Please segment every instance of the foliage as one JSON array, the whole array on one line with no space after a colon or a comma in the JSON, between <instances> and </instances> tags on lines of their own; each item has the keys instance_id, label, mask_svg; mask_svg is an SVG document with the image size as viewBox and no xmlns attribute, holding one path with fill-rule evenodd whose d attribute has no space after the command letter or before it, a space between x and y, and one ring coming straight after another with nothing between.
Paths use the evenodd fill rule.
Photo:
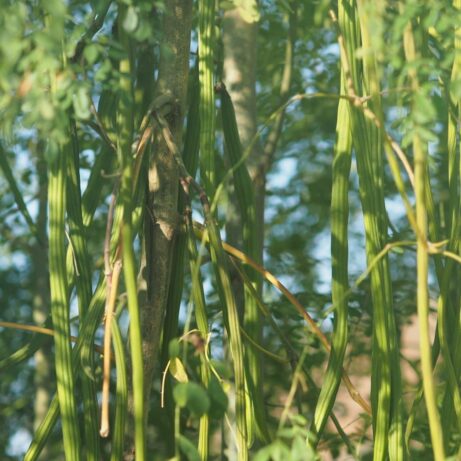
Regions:
<instances>
[{"instance_id":1,"label":"foliage","mask_svg":"<svg viewBox=\"0 0 461 461\"><path fill-rule=\"evenodd\" d=\"M456 459L461 449L460 339L460 148L461 51L460 2L339 0L331 9L326 1L221 1L18 1L0 1L0 279L1 413L0 459L36 459L44 449L46 459L133 459L217 459L294 460L351 457L355 459ZM257 96L249 111L257 129L249 146L238 135L246 130L238 104L251 88L226 88L226 35L245 32L221 27L234 14L253 33L258 53L254 82ZM406 328L416 323L420 345L416 357L406 351ZM351 430L346 423L353 413L359 423Z\"/></svg>"}]
</instances>

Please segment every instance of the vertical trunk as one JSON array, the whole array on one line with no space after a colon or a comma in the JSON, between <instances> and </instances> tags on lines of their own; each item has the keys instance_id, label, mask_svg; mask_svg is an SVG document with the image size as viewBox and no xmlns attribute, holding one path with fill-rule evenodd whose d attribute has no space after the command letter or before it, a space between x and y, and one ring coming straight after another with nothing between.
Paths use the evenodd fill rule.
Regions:
<instances>
[{"instance_id":1,"label":"vertical trunk","mask_svg":"<svg viewBox=\"0 0 461 461\"><path fill-rule=\"evenodd\" d=\"M226 86L233 102L242 146L245 151L254 139L257 132L256 101L256 59L257 23L249 23L244 20L236 9L225 12L223 26L224 58L224 77ZM260 244L258 261L262 261L264 212L265 178L258 172L261 167L263 153L260 143L256 141L247 160L247 165L251 176L254 182L256 205L256 214L258 226L256 230ZM229 225L231 239L233 239L241 224L230 220Z\"/></svg>"},{"instance_id":2,"label":"vertical trunk","mask_svg":"<svg viewBox=\"0 0 461 461\"><path fill-rule=\"evenodd\" d=\"M178 173L175 161L161 138L154 147L154 154L149 166L148 179L148 191L145 217L143 251L139 290L142 327L146 408L145 414L147 418L150 393L167 300L175 235L179 221L177 210L178 184ZM171 114L167 117L176 142L180 147L186 97L189 62L189 54L192 12L192 0L171 0L166 3L166 11L164 21L162 51L159 68L159 78L157 84L157 96L166 92L171 92L177 101Z\"/></svg>"}]
</instances>

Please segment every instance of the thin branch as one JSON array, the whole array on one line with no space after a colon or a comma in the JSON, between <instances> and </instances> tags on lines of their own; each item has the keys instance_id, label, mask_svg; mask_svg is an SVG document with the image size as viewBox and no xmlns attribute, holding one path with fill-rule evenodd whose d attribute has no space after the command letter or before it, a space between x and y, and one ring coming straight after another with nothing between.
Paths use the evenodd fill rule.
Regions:
<instances>
[{"instance_id":1,"label":"thin branch","mask_svg":"<svg viewBox=\"0 0 461 461\"><path fill-rule=\"evenodd\" d=\"M92 22L83 35L80 39L75 48L74 54L70 60L75 63L79 61L87 44L93 37L102 27L109 8L113 0L107 0L100 5L100 9L94 13Z\"/></svg>"},{"instance_id":2,"label":"thin branch","mask_svg":"<svg viewBox=\"0 0 461 461\"><path fill-rule=\"evenodd\" d=\"M119 282L119 278L122 267L122 263L119 258L115 263L111 277L110 292L106 302L105 315L104 343L103 366L103 379L101 405L101 420L100 433L101 437L108 437L109 433L109 400L110 382L111 360L111 327L113 318L115 303L117 295Z\"/></svg>"},{"instance_id":3,"label":"thin branch","mask_svg":"<svg viewBox=\"0 0 461 461\"><path fill-rule=\"evenodd\" d=\"M54 336L56 332L52 329L35 325L20 324L12 322L0 321L0 327L14 329L24 331L29 331L35 333L42 334L50 336ZM103 348L99 345L95 344L94 347L95 350L102 355L104 352ZM74 336L70 336L70 338L73 343L77 343L80 339L80 338Z\"/></svg>"},{"instance_id":4,"label":"thin branch","mask_svg":"<svg viewBox=\"0 0 461 461\"><path fill-rule=\"evenodd\" d=\"M114 143L111 139L106 128L100 118L93 101L91 101L90 110L94 117L96 121L94 122L90 120L85 122L90 127L97 132L106 143L110 149L116 152L116 147Z\"/></svg>"}]
</instances>

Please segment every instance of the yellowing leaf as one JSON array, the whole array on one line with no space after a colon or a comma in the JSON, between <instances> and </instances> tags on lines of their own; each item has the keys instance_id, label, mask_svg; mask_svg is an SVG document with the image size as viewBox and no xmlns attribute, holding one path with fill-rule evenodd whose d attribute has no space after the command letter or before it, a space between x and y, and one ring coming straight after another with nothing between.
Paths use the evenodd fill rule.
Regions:
<instances>
[{"instance_id":1,"label":"yellowing leaf","mask_svg":"<svg viewBox=\"0 0 461 461\"><path fill-rule=\"evenodd\" d=\"M176 357L171 360L169 370L172 376L178 381L182 383L187 383L188 381L188 377L185 369L184 366L181 361L178 357Z\"/></svg>"}]
</instances>

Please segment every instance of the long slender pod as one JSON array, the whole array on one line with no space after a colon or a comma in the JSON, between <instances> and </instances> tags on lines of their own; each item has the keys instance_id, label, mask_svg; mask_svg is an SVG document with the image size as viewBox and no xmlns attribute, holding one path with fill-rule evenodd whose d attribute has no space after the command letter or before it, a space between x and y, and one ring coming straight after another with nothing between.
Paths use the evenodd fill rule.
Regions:
<instances>
[{"instance_id":1,"label":"long slender pod","mask_svg":"<svg viewBox=\"0 0 461 461\"><path fill-rule=\"evenodd\" d=\"M24 461L33 461L37 460L50 435L53 428L57 421L60 410L57 396L55 396L52 401L45 417L38 428L35 432L34 437L24 457ZM105 291L106 291L105 282L105 278L101 277L100 282L95 291L87 314L84 319L80 332L82 338L85 338L94 332L94 324L100 324L104 309ZM75 347L72 351L72 358L73 372L76 377L80 366L78 360L83 346L88 344L80 339ZM93 353L93 346L91 343L91 353Z\"/></svg>"},{"instance_id":2,"label":"long slender pod","mask_svg":"<svg viewBox=\"0 0 461 461\"><path fill-rule=\"evenodd\" d=\"M194 301L195 313L196 321L202 337L206 341L209 330L203 286L200 279L197 250L195 244L195 239L193 238L189 213L187 213L187 235L185 236L187 243L192 281L192 297ZM199 99L199 83L194 81L192 84L190 105L183 157L186 168L194 177L198 166L200 138ZM202 461L208 460L209 430L209 418L208 414L204 414L200 419L198 442L198 450ZM205 355L201 353L200 374L204 387L208 386L210 374L208 366L205 360ZM184 198L179 200L180 207L185 202Z\"/></svg>"},{"instance_id":3,"label":"long slender pod","mask_svg":"<svg viewBox=\"0 0 461 461\"><path fill-rule=\"evenodd\" d=\"M200 153L201 175L206 193L211 201L214 197L216 173L214 144L215 140L215 100L213 76L214 59L213 38L215 11L215 0L199 0L199 49L200 115ZM226 258L221 246L219 233L214 226L214 219L210 216L206 219L211 222L210 238L213 239L213 249L211 255L218 283L220 297L224 306L225 319L229 330L230 349L234 364L236 391L236 402L237 436L240 459L244 460L248 459L247 440L247 424L245 420L245 377L243 359L243 349L240 338L237 308L230 281Z\"/></svg>"},{"instance_id":4,"label":"long slender pod","mask_svg":"<svg viewBox=\"0 0 461 461\"><path fill-rule=\"evenodd\" d=\"M182 280L184 273L183 263L185 251L187 246L187 236L182 232L177 238L174 259L168 298L168 309L165 315L162 357L165 364L168 359L168 349L169 341L177 336L178 320L179 310L182 293L182 289L177 288L182 285ZM187 124L183 152L183 158L186 169L195 177L198 164L199 142L199 89L198 82L194 81L190 86L190 91L191 97L187 119ZM184 194L180 194L178 201L178 213L182 213L185 205ZM193 78L199 77L197 73L194 73Z\"/></svg>"},{"instance_id":5,"label":"long slender pod","mask_svg":"<svg viewBox=\"0 0 461 461\"><path fill-rule=\"evenodd\" d=\"M437 271L439 280L440 292L437 309L438 314L437 333L432 350L432 366L435 367L435 359L438 355L439 345L443 357L448 380L441 409L443 417L444 441L445 450L449 449L450 436L455 428L456 433L461 431L461 397L458 383L460 356L459 349L461 339L458 331L459 319L455 306L459 306L459 298L452 289L453 271L457 270L455 263L452 259L447 259L443 268ZM459 172L458 168L459 159L457 141L457 122L453 113L449 109L448 120L447 140L448 158L448 182L450 194L449 207L449 226L450 232L447 250L457 253L459 249L459 205L458 190ZM452 80L456 80L461 68L460 55L455 55L452 71ZM459 101L450 98L452 108L459 114ZM426 201L429 222L433 219L428 201ZM431 233L430 227L428 224L431 240L437 241ZM459 31L455 33L455 42L460 40L456 36ZM407 435L410 436L410 427L408 427ZM419 402L417 396L415 403ZM441 277L439 272L443 273Z\"/></svg>"},{"instance_id":6,"label":"long slender pod","mask_svg":"<svg viewBox=\"0 0 461 461\"><path fill-rule=\"evenodd\" d=\"M248 460L247 436L247 414L245 390L246 390L246 383L244 361L244 351L240 333L240 329L237 306L235 300L230 279L227 256L224 252L218 229L211 215L208 211L208 215L206 220L210 241L211 255L224 308L223 309L227 326L230 346L230 350L233 362L236 398L236 409L237 437L239 456L239 460L245 461Z\"/></svg>"},{"instance_id":7,"label":"long slender pod","mask_svg":"<svg viewBox=\"0 0 461 461\"><path fill-rule=\"evenodd\" d=\"M208 321L206 310L206 303L200 271L200 262L193 233L192 221L189 213L187 227L189 259L191 274L192 298L194 305L197 325L201 335L206 345L209 332ZM202 461L208 460L209 414L205 414L200 418L198 450ZM201 380L205 388L208 387L210 376L210 370L205 358L205 354L201 353L200 372Z\"/></svg>"},{"instance_id":8,"label":"long slender pod","mask_svg":"<svg viewBox=\"0 0 461 461\"><path fill-rule=\"evenodd\" d=\"M76 123L70 119L70 135L72 143L67 160L67 209L70 243L68 254L72 252L72 260L75 265L74 277L78 300L79 316L82 320L91 301L92 294L91 271L91 262L86 243L86 231L83 224L80 184L79 165L79 152ZM85 373L81 373L84 411L84 431L87 450L86 451L88 460L96 461L100 459L100 447L98 431L98 407L95 384Z\"/></svg>"},{"instance_id":9,"label":"long slender pod","mask_svg":"<svg viewBox=\"0 0 461 461\"><path fill-rule=\"evenodd\" d=\"M348 288L348 227L349 205L348 195L352 145L351 128L351 119L347 101L341 98L338 108L336 131L336 141L334 154L332 178L331 221L332 287L332 301L335 306L334 328L332 338L332 344L326 373L315 410L313 427L318 439L321 435L328 417L331 413L341 378L342 366L347 344ZM345 81L344 68L341 72L341 88L345 89Z\"/></svg>"},{"instance_id":10,"label":"long slender pod","mask_svg":"<svg viewBox=\"0 0 461 461\"><path fill-rule=\"evenodd\" d=\"M143 353L136 278L136 267L133 246L133 227L132 216L133 202L132 198L133 184L133 170L131 149L133 134L133 102L132 98L131 61L129 55L129 47L128 38L122 34L122 40L127 55L122 58L119 63L120 77L120 87L125 93L125 97L121 97L118 102L117 123L118 132L117 145L117 152L122 172L120 192L121 201L123 206L123 219L121 229L122 255L123 270L128 302L128 310L130 318L130 326L129 330L132 373L134 432L134 441L137 461L145 461L145 449L144 388ZM124 28L120 22L120 29Z\"/></svg>"},{"instance_id":11,"label":"long slender pod","mask_svg":"<svg viewBox=\"0 0 461 461\"><path fill-rule=\"evenodd\" d=\"M255 260L259 259L259 248L258 235L256 231L256 207L252 180L245 164L232 100L223 83L221 83L218 88L220 95L222 123L226 149L226 153L229 157L232 168L236 194L238 201L241 217L243 236L243 248L246 254ZM266 413L263 400L263 385L261 377L261 363L257 349L250 347L246 351L246 360L248 365L250 393L252 397L248 402L249 408L253 407L255 416L256 427L260 438L267 442L271 439L266 421ZM261 339L261 332L259 311L253 295L246 288L245 295L244 325L247 333L258 343ZM250 269L249 276L255 288L261 285L261 279L257 273Z\"/></svg>"},{"instance_id":12,"label":"long slender pod","mask_svg":"<svg viewBox=\"0 0 461 461\"><path fill-rule=\"evenodd\" d=\"M380 240L376 235L376 244L383 244L387 238L387 226L389 221L384 202L384 171L382 150L383 146L382 137L386 135L384 129L384 116L382 106L377 60L372 50L372 27L369 15L372 10L376 16L382 15L381 7L366 0L358 0L363 48L367 50L363 58L364 85L370 93L371 99L371 107L379 121L378 126L369 125L368 130L374 149L371 165L375 167L374 174L378 180L376 212L379 220L377 224L380 235ZM380 281L382 287L385 303L384 310L386 330L386 339L379 337L378 342L388 341L388 354L385 359L389 362L391 385L391 412L389 424L389 440L388 444L389 456L391 460L403 460L406 456L406 450L404 444L402 392L402 387L400 365L400 357L396 322L393 308L390 269L388 257L382 259L382 277ZM399 170L391 167L391 171L395 183L398 187L400 179ZM384 143L384 149L388 159L394 159L388 143ZM401 192L401 196L405 203L406 195ZM407 216L412 216L407 207ZM388 163L392 165L392 160Z\"/></svg>"},{"instance_id":13,"label":"long slender pod","mask_svg":"<svg viewBox=\"0 0 461 461\"><path fill-rule=\"evenodd\" d=\"M126 357L124 343L116 317L112 318L112 336L116 366L116 391L115 414L115 419L112 431L112 440L111 461L118 461L123 459L124 442L125 434L125 423L127 415L128 385L128 376L126 364Z\"/></svg>"},{"instance_id":14,"label":"long slender pod","mask_svg":"<svg viewBox=\"0 0 461 461\"><path fill-rule=\"evenodd\" d=\"M206 193L212 200L215 186L215 154L214 150L215 136L215 101L213 75L214 60L213 37L215 13L215 0L199 0L199 23L198 48L200 95L199 115L200 119L200 155L201 173Z\"/></svg>"},{"instance_id":15,"label":"long slender pod","mask_svg":"<svg viewBox=\"0 0 461 461\"><path fill-rule=\"evenodd\" d=\"M233 259L231 259L248 290L252 293L257 303L259 309L262 314L269 322L271 326L279 337L281 341L284 345L287 353L287 359L277 358L280 362L289 361L294 371L295 366L299 359L298 353L278 324L261 298L259 294L255 289L247 274L241 269ZM332 411L330 411L329 415L338 432L348 447L351 453L353 453L354 449L351 441L343 431L337 419ZM303 363L302 369L310 386L314 389L316 394L320 396L320 393L315 382L311 376L307 366ZM250 342L252 338L246 337ZM274 357L272 353L270 357Z\"/></svg>"},{"instance_id":16,"label":"long slender pod","mask_svg":"<svg viewBox=\"0 0 461 461\"><path fill-rule=\"evenodd\" d=\"M55 365L57 381L57 392L62 422L63 442L66 458L70 461L77 461L81 459L80 439L76 400L75 399L75 377L72 371L72 354L70 338L70 311L67 279L65 249L65 220L66 196L66 151L59 147L50 145L52 160L50 165L48 194L49 200L49 257L51 308L52 321L55 332L54 338L55 348Z\"/></svg>"},{"instance_id":17,"label":"long slender pod","mask_svg":"<svg viewBox=\"0 0 461 461\"><path fill-rule=\"evenodd\" d=\"M373 305L372 376L372 396L374 443L373 460L385 460L387 454L391 421L397 421L401 416L399 412L391 411L391 393L396 392L394 399L398 399L399 363L395 361L394 353L397 343L393 324L392 301L392 294L387 256L384 256L374 267L370 274ZM383 173L381 155L382 144L377 127L371 120L366 118L363 111L350 105L354 144L357 156L357 167L359 175L359 189L364 215L367 260L371 262L384 247L387 233L387 219L383 197ZM347 90L352 96L357 95L369 88L373 83L366 80L372 71L371 61L357 61L355 52L360 46L360 23L354 0L340 1L338 7L338 17L340 30L344 37L343 47L347 52L341 55L341 61L348 79L346 83ZM402 448L397 457L404 456ZM391 433L396 433L395 427Z\"/></svg>"}]
</instances>

